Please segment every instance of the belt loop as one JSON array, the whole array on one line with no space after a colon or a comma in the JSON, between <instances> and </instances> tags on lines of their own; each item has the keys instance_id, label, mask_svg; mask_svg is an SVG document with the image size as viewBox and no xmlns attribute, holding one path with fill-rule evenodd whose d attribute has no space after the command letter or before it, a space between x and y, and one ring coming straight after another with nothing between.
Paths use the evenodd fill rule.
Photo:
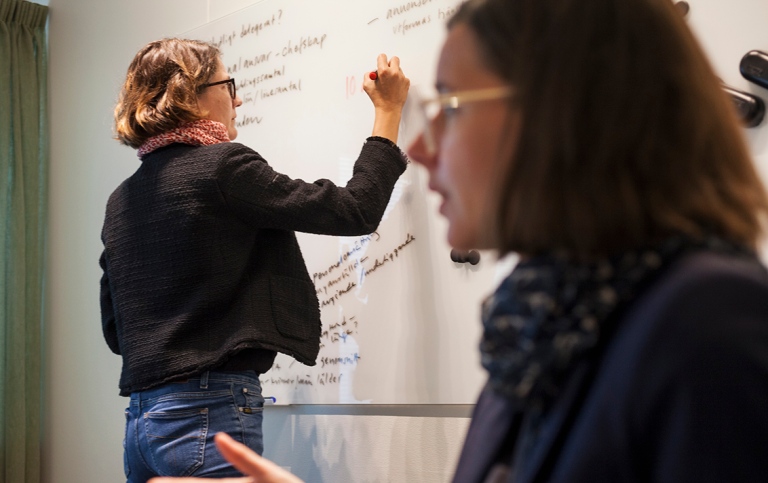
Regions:
<instances>
[{"instance_id":1,"label":"belt loop","mask_svg":"<svg viewBox=\"0 0 768 483\"><path fill-rule=\"evenodd\" d=\"M206 371L202 373L200 381L200 388L203 389L207 389L208 387L209 371Z\"/></svg>"}]
</instances>

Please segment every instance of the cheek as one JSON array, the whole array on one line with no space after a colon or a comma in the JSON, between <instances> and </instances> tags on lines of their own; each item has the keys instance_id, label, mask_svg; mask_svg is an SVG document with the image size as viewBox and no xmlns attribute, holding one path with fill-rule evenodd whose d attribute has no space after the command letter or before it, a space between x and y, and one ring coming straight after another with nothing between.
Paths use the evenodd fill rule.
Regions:
<instances>
[{"instance_id":1,"label":"cheek","mask_svg":"<svg viewBox=\"0 0 768 483\"><path fill-rule=\"evenodd\" d=\"M445 182L450 184L455 203L456 213L461 224L455 227L471 238L476 248L486 248L483 233L487 232L490 224L494 223L497 206L495 194L502 172L502 168L511 155L505 147L502 124L501 119L497 123L479 122L456 131L443 145Z\"/></svg>"},{"instance_id":2,"label":"cheek","mask_svg":"<svg viewBox=\"0 0 768 483\"><path fill-rule=\"evenodd\" d=\"M466 196L475 199L482 199L489 189L494 180L496 160L499 152L495 149L496 144L492 144L488 132L476 125L468 129L457 129L455 135L447 136L441 150L443 160L441 164L452 185Z\"/></svg>"},{"instance_id":3,"label":"cheek","mask_svg":"<svg viewBox=\"0 0 768 483\"><path fill-rule=\"evenodd\" d=\"M222 102L219 108L220 116L228 122L230 120L231 116L231 109L229 104Z\"/></svg>"},{"instance_id":4,"label":"cheek","mask_svg":"<svg viewBox=\"0 0 768 483\"><path fill-rule=\"evenodd\" d=\"M446 213L450 223L451 242L456 246L462 247L467 243L471 244L478 226L482 224L481 218L485 203L485 191L484 186L487 181L484 171L478 169L478 152L469 139L456 137L452 143L445 143L444 157L439 164L440 168L438 176L442 185L446 190L448 201L448 205Z\"/></svg>"}]
</instances>

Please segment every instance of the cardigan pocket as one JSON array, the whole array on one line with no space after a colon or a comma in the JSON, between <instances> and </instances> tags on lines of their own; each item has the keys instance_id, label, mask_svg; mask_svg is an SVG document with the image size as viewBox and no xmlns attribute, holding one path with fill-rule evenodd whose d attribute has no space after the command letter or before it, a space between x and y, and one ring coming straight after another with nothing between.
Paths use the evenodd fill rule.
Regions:
<instances>
[{"instance_id":1,"label":"cardigan pocket","mask_svg":"<svg viewBox=\"0 0 768 483\"><path fill-rule=\"evenodd\" d=\"M301 340L307 340L314 337L319 339L319 308L313 285L306 281L290 277L271 275L270 280L270 297L273 319L280 334L286 337Z\"/></svg>"}]
</instances>

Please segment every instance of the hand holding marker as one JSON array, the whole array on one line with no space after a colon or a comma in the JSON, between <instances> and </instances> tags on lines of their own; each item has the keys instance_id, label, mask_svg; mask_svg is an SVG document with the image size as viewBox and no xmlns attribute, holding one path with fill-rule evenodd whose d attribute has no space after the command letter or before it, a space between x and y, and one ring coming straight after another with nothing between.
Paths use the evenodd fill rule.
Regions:
<instances>
[{"instance_id":1,"label":"hand holding marker","mask_svg":"<svg viewBox=\"0 0 768 483\"><path fill-rule=\"evenodd\" d=\"M386 138L397 144L399 127L403 106L407 97L410 82L400 67L400 59L396 56L389 58L384 54L380 54L377 58L376 70L365 73L363 80L363 89L370 98L374 105L375 114L374 119L374 135Z\"/></svg>"}]
</instances>

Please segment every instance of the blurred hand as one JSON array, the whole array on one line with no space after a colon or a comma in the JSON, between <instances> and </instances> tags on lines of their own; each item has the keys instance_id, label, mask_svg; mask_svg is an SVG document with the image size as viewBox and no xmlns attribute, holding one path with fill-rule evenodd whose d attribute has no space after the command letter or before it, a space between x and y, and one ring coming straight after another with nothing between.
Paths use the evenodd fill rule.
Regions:
<instances>
[{"instance_id":1,"label":"blurred hand","mask_svg":"<svg viewBox=\"0 0 768 483\"><path fill-rule=\"evenodd\" d=\"M391 112L400 112L404 104L407 97L410 81L404 74L400 66L399 58L395 56L388 60L386 54L380 54L377 59L377 80L373 80L366 74L364 77L363 88L374 104L375 108Z\"/></svg>"},{"instance_id":2,"label":"blurred hand","mask_svg":"<svg viewBox=\"0 0 768 483\"><path fill-rule=\"evenodd\" d=\"M214 438L218 449L222 455L240 471L249 476L237 478L223 478L214 480L221 483L303 483L300 479L268 460L260 456L244 445L235 441L225 433L217 433ZM182 477L159 477L150 479L148 483L200 483L212 480L208 478Z\"/></svg>"}]
</instances>

